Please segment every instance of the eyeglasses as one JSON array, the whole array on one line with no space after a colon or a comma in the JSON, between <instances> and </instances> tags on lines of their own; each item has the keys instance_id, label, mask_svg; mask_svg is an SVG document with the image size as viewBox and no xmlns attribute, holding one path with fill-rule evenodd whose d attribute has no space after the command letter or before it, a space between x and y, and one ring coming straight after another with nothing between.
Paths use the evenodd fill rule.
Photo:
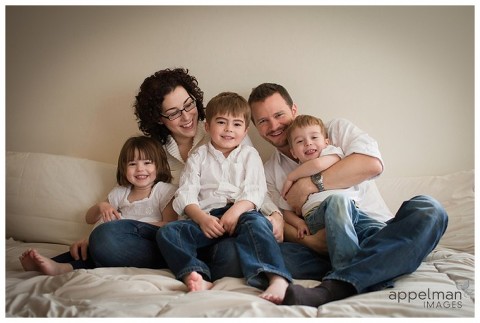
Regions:
<instances>
[{"instance_id":1,"label":"eyeglasses","mask_svg":"<svg viewBox=\"0 0 480 323\"><path fill-rule=\"evenodd\" d=\"M196 106L196 100L190 97L191 101L184 104L183 109L170 109L167 111L173 111L167 115L161 114L162 117L167 118L170 120L174 120L180 117L183 111L188 112L195 108Z\"/></svg>"}]
</instances>

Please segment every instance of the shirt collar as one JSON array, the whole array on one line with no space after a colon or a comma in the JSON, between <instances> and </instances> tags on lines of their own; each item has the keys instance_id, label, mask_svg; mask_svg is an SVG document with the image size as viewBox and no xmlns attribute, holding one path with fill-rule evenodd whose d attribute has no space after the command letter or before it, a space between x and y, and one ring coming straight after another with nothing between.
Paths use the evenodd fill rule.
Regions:
<instances>
[{"instance_id":1,"label":"shirt collar","mask_svg":"<svg viewBox=\"0 0 480 323\"><path fill-rule=\"evenodd\" d=\"M229 155L227 158L225 158L224 154L220 151L215 148L210 140L208 143L208 152L214 156L216 160L221 161L222 161L226 159L235 159L236 157L240 152L243 146L242 144L238 145Z\"/></svg>"},{"instance_id":2,"label":"shirt collar","mask_svg":"<svg viewBox=\"0 0 480 323\"><path fill-rule=\"evenodd\" d=\"M176 159L184 164L185 164L185 162L182 158L179 151L177 143L171 135L169 135L165 144L165 149ZM204 121L198 121L197 127L197 131L194 137L192 149L190 150L189 155L196 148L199 143L203 142L207 135L205 128Z\"/></svg>"}]
</instances>

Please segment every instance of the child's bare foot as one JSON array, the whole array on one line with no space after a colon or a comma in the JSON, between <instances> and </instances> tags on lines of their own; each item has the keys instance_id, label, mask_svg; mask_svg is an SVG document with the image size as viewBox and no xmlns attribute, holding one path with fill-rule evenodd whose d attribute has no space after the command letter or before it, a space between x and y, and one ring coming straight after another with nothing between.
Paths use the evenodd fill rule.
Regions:
<instances>
[{"instance_id":1,"label":"child's bare foot","mask_svg":"<svg viewBox=\"0 0 480 323\"><path fill-rule=\"evenodd\" d=\"M289 284L287 280L280 276L276 275L272 275L268 278L270 279L270 284L268 288L261 294L258 296L264 299L274 303L278 305L282 303L285 296L286 290Z\"/></svg>"},{"instance_id":2,"label":"child's bare foot","mask_svg":"<svg viewBox=\"0 0 480 323\"><path fill-rule=\"evenodd\" d=\"M207 290L211 289L213 285L212 283L204 280L202 276L198 273L194 271L184 277L184 281L188 288L190 292Z\"/></svg>"},{"instance_id":3,"label":"child's bare foot","mask_svg":"<svg viewBox=\"0 0 480 323\"><path fill-rule=\"evenodd\" d=\"M37 250L33 249L27 249L19 258L23 268L26 271L38 271L44 274L49 275L57 275L73 271L72 265L68 263L58 263L49 258L43 256L39 254Z\"/></svg>"},{"instance_id":4,"label":"child's bare foot","mask_svg":"<svg viewBox=\"0 0 480 323\"><path fill-rule=\"evenodd\" d=\"M30 254L32 251L32 249L27 249L19 258L20 261L25 272L26 271L38 271L38 268L36 264L33 260Z\"/></svg>"}]
</instances>

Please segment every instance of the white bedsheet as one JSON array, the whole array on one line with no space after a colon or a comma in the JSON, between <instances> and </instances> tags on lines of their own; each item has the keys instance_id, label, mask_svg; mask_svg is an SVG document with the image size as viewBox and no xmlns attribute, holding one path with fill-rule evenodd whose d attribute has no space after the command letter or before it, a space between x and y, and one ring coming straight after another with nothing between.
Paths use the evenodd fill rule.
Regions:
<instances>
[{"instance_id":1,"label":"white bedsheet","mask_svg":"<svg viewBox=\"0 0 480 323\"><path fill-rule=\"evenodd\" d=\"M53 256L66 251L67 246L55 244L23 243L9 239L6 243L6 315L26 317L370 317L446 317L472 317L474 312L474 288L473 255L446 249L435 250L415 273L397 279L395 288L355 296L316 308L304 306L277 306L258 297L261 291L245 284L243 279L227 277L216 281L212 290L200 292L188 293L184 284L174 278L170 271L133 268L99 268L91 270L80 269L70 273L52 277L33 272L24 272L17 257L26 249L34 247L47 256ZM315 286L319 282L303 280L296 282L306 286ZM434 297L434 292L443 292L443 297ZM422 293L429 293L425 300L420 299ZM401 298L410 296L410 300Z\"/></svg>"}]
</instances>

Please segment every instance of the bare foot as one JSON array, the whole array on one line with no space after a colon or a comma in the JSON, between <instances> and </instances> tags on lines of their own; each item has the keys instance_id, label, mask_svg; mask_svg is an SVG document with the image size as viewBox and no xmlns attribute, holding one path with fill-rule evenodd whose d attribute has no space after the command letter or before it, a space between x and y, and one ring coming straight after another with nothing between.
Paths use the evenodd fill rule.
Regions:
<instances>
[{"instance_id":1,"label":"bare foot","mask_svg":"<svg viewBox=\"0 0 480 323\"><path fill-rule=\"evenodd\" d=\"M270 284L268 288L261 294L258 296L264 299L274 303L278 305L282 303L285 296L286 290L289 284L287 280L281 276L275 275L269 275L270 280Z\"/></svg>"},{"instance_id":2,"label":"bare foot","mask_svg":"<svg viewBox=\"0 0 480 323\"><path fill-rule=\"evenodd\" d=\"M57 275L73 271L72 265L68 263L58 263L47 257L40 255L37 250L33 249L27 249L19 258L23 268L26 271L38 271L44 274L49 275Z\"/></svg>"},{"instance_id":3,"label":"bare foot","mask_svg":"<svg viewBox=\"0 0 480 323\"><path fill-rule=\"evenodd\" d=\"M189 291L191 292L207 290L211 289L213 287L213 283L204 280L202 276L198 273L194 271L184 277L184 281L187 286Z\"/></svg>"}]
</instances>

